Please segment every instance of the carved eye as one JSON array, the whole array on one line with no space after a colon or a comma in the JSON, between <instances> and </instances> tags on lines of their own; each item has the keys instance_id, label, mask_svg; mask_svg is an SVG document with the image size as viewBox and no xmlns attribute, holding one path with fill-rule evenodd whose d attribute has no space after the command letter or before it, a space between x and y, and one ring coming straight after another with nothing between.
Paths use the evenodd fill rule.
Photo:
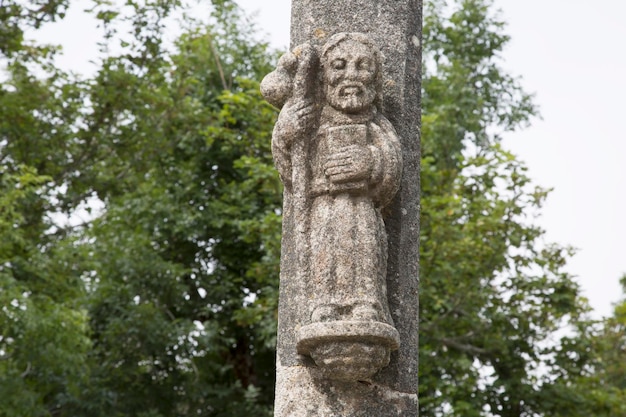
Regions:
<instances>
[{"instance_id":1,"label":"carved eye","mask_svg":"<svg viewBox=\"0 0 626 417\"><path fill-rule=\"evenodd\" d=\"M336 59L331 62L331 67L334 69L344 69L346 65L346 61L343 59Z\"/></svg>"},{"instance_id":2,"label":"carved eye","mask_svg":"<svg viewBox=\"0 0 626 417\"><path fill-rule=\"evenodd\" d=\"M358 60L357 65L357 69L362 70L370 70L371 68L371 62L369 59L365 58Z\"/></svg>"}]
</instances>

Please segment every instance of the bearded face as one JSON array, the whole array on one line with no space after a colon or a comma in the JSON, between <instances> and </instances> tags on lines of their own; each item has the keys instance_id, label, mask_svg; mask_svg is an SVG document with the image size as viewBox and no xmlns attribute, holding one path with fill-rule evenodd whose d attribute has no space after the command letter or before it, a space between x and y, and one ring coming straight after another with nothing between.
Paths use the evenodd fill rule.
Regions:
<instances>
[{"instance_id":1,"label":"bearded face","mask_svg":"<svg viewBox=\"0 0 626 417\"><path fill-rule=\"evenodd\" d=\"M377 72L376 63L368 46L352 40L348 40L341 43L328 52L323 62L326 100L333 108L346 113L358 113L368 110L373 103L376 97L375 81Z\"/></svg>"}]
</instances>

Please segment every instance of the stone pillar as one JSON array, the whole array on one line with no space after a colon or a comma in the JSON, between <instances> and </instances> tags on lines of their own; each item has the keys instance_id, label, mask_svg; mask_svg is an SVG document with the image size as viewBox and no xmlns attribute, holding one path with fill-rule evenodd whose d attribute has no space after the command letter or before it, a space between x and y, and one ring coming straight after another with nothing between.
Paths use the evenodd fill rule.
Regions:
<instances>
[{"instance_id":1,"label":"stone pillar","mask_svg":"<svg viewBox=\"0 0 626 417\"><path fill-rule=\"evenodd\" d=\"M275 417L417 416L418 362L419 149L422 0L292 0L291 52L280 60L278 68L263 81L262 90L268 101L282 109L273 137L274 158L285 187L277 357ZM333 91L334 76L358 80L364 84L338 84ZM372 65L363 70L362 57ZM376 69L379 60L383 71Z\"/></svg>"}]
</instances>

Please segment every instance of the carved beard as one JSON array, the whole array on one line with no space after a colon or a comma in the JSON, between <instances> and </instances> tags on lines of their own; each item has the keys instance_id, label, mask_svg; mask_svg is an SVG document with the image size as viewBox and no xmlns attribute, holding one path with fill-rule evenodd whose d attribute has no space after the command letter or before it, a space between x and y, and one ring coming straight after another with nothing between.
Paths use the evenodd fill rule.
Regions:
<instances>
[{"instance_id":1,"label":"carved beard","mask_svg":"<svg viewBox=\"0 0 626 417\"><path fill-rule=\"evenodd\" d=\"M337 110L349 113L357 113L369 109L376 97L376 92L373 88L358 81L343 81L335 85L327 85L326 94L326 99L331 106Z\"/></svg>"}]
</instances>

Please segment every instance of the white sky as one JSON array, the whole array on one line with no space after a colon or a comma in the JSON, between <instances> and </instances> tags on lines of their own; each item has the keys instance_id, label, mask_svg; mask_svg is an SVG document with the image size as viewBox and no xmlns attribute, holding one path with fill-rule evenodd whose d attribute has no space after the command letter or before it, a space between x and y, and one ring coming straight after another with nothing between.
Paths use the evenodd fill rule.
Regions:
<instances>
[{"instance_id":1,"label":"white sky","mask_svg":"<svg viewBox=\"0 0 626 417\"><path fill-rule=\"evenodd\" d=\"M626 25L622 22L626 14L626 0L597 0L593 2L578 0L494 0L509 25L506 31L513 39L504 54L504 67L512 73L520 76L527 91L534 92L543 118L524 131L507 135L503 144L528 164L531 177L541 186L555 187L538 222L547 230L546 241L572 245L580 250L566 268L578 277L584 291L598 315L609 315L615 302L622 296L618 280L626 270L626 217L623 213L626 206L626 136L622 122L626 117L626 52ZM94 40L98 37L94 22L80 13L87 3L74 5L63 25L48 26L43 39L64 45L63 65L81 71L89 71L85 63L97 56ZM257 21L272 45L285 49L289 42L290 0L238 0L247 13L258 11Z\"/></svg>"}]
</instances>

